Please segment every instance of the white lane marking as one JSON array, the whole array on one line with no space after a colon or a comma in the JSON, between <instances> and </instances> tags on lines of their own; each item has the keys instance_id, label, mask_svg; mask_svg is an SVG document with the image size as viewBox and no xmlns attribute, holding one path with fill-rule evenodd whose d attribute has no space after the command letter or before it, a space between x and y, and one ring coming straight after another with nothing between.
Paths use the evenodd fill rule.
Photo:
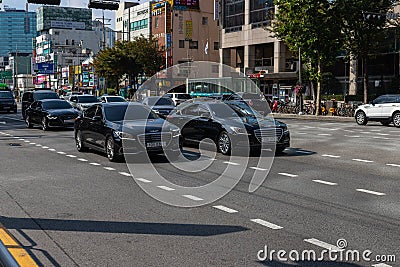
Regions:
<instances>
[{"instance_id":1,"label":"white lane marking","mask_svg":"<svg viewBox=\"0 0 400 267\"><path fill-rule=\"evenodd\" d=\"M266 171L269 169L265 169L257 167L250 167L250 169L253 169L259 171Z\"/></svg>"},{"instance_id":2,"label":"white lane marking","mask_svg":"<svg viewBox=\"0 0 400 267\"><path fill-rule=\"evenodd\" d=\"M302 135L306 135L308 133L298 132L295 134Z\"/></svg>"},{"instance_id":3,"label":"white lane marking","mask_svg":"<svg viewBox=\"0 0 400 267\"><path fill-rule=\"evenodd\" d=\"M150 183L153 181L142 178L137 178L134 180L136 180L146 183Z\"/></svg>"},{"instance_id":4,"label":"white lane marking","mask_svg":"<svg viewBox=\"0 0 400 267\"><path fill-rule=\"evenodd\" d=\"M20 137L15 136L12 138L17 139Z\"/></svg>"},{"instance_id":5,"label":"white lane marking","mask_svg":"<svg viewBox=\"0 0 400 267\"><path fill-rule=\"evenodd\" d=\"M268 148L264 148L264 149L261 150L263 151L267 151L272 152L272 149Z\"/></svg>"},{"instance_id":6,"label":"white lane marking","mask_svg":"<svg viewBox=\"0 0 400 267\"><path fill-rule=\"evenodd\" d=\"M109 167L104 167L104 169L111 171L117 170L115 168Z\"/></svg>"},{"instance_id":7,"label":"white lane marking","mask_svg":"<svg viewBox=\"0 0 400 267\"><path fill-rule=\"evenodd\" d=\"M309 126L302 126L305 128L312 129L317 127Z\"/></svg>"},{"instance_id":8,"label":"white lane marking","mask_svg":"<svg viewBox=\"0 0 400 267\"><path fill-rule=\"evenodd\" d=\"M355 138L359 138L362 136L354 135L352 136L348 135L344 135L346 137Z\"/></svg>"},{"instance_id":9,"label":"white lane marking","mask_svg":"<svg viewBox=\"0 0 400 267\"><path fill-rule=\"evenodd\" d=\"M323 134L317 134L320 136L332 136L332 134L325 134L321 133Z\"/></svg>"},{"instance_id":10,"label":"white lane marking","mask_svg":"<svg viewBox=\"0 0 400 267\"><path fill-rule=\"evenodd\" d=\"M61 151L56 153L59 153L57 154L65 155L66 153Z\"/></svg>"},{"instance_id":11,"label":"white lane marking","mask_svg":"<svg viewBox=\"0 0 400 267\"><path fill-rule=\"evenodd\" d=\"M398 164L385 164L388 166L396 167L400 167L400 165Z\"/></svg>"},{"instance_id":12,"label":"white lane marking","mask_svg":"<svg viewBox=\"0 0 400 267\"><path fill-rule=\"evenodd\" d=\"M47 150L54 152L57 151L55 150L57 149L55 149L51 148Z\"/></svg>"},{"instance_id":13,"label":"white lane marking","mask_svg":"<svg viewBox=\"0 0 400 267\"><path fill-rule=\"evenodd\" d=\"M324 248L328 250L338 251L342 251L343 249L338 248L338 247L325 242L319 240L314 238L310 238L312 239L304 239L305 242L318 246Z\"/></svg>"},{"instance_id":14,"label":"white lane marking","mask_svg":"<svg viewBox=\"0 0 400 267\"><path fill-rule=\"evenodd\" d=\"M50 147L44 146L41 147L44 149L48 149Z\"/></svg>"},{"instance_id":15,"label":"white lane marking","mask_svg":"<svg viewBox=\"0 0 400 267\"><path fill-rule=\"evenodd\" d=\"M340 158L341 156L332 155L328 154L323 154L322 157L336 158Z\"/></svg>"},{"instance_id":16,"label":"white lane marking","mask_svg":"<svg viewBox=\"0 0 400 267\"><path fill-rule=\"evenodd\" d=\"M102 164L96 163L90 163L90 165L96 166L100 166Z\"/></svg>"},{"instance_id":17,"label":"white lane marking","mask_svg":"<svg viewBox=\"0 0 400 267\"><path fill-rule=\"evenodd\" d=\"M351 159L354 161L368 163L372 163L375 161L360 159Z\"/></svg>"},{"instance_id":18,"label":"white lane marking","mask_svg":"<svg viewBox=\"0 0 400 267\"><path fill-rule=\"evenodd\" d=\"M236 166L240 165L240 164L232 162L226 161L222 162L229 165L233 165Z\"/></svg>"},{"instance_id":19,"label":"white lane marking","mask_svg":"<svg viewBox=\"0 0 400 267\"><path fill-rule=\"evenodd\" d=\"M76 158L78 156L72 155L65 155L68 157L72 158Z\"/></svg>"},{"instance_id":20,"label":"white lane marking","mask_svg":"<svg viewBox=\"0 0 400 267\"><path fill-rule=\"evenodd\" d=\"M23 142L29 143L31 141L26 140Z\"/></svg>"},{"instance_id":21,"label":"white lane marking","mask_svg":"<svg viewBox=\"0 0 400 267\"><path fill-rule=\"evenodd\" d=\"M41 147L43 145L39 144L36 144L37 147Z\"/></svg>"},{"instance_id":22,"label":"white lane marking","mask_svg":"<svg viewBox=\"0 0 400 267\"><path fill-rule=\"evenodd\" d=\"M331 185L332 186L337 185L337 183L330 182L322 180L313 180L313 182L314 182L327 185Z\"/></svg>"},{"instance_id":23,"label":"white lane marking","mask_svg":"<svg viewBox=\"0 0 400 267\"><path fill-rule=\"evenodd\" d=\"M371 138L375 139L379 139L386 140L390 140L390 138L385 137L381 137L375 136Z\"/></svg>"},{"instance_id":24,"label":"white lane marking","mask_svg":"<svg viewBox=\"0 0 400 267\"><path fill-rule=\"evenodd\" d=\"M366 193L375 195L379 196L383 196L387 194L379 192L363 189L356 189L356 191Z\"/></svg>"},{"instance_id":25,"label":"white lane marking","mask_svg":"<svg viewBox=\"0 0 400 267\"><path fill-rule=\"evenodd\" d=\"M298 175L286 173L277 173L280 175L291 177L298 177Z\"/></svg>"},{"instance_id":26,"label":"white lane marking","mask_svg":"<svg viewBox=\"0 0 400 267\"><path fill-rule=\"evenodd\" d=\"M224 211L228 213L237 213L238 211L224 206L222 205L216 205L218 206L213 206L214 208Z\"/></svg>"},{"instance_id":27,"label":"white lane marking","mask_svg":"<svg viewBox=\"0 0 400 267\"><path fill-rule=\"evenodd\" d=\"M165 186L156 186L159 188L163 190L170 191L174 191L175 189Z\"/></svg>"},{"instance_id":28,"label":"white lane marking","mask_svg":"<svg viewBox=\"0 0 400 267\"><path fill-rule=\"evenodd\" d=\"M373 264L372 267L393 267L390 265L388 265L384 263L379 263L377 264Z\"/></svg>"},{"instance_id":29,"label":"white lane marking","mask_svg":"<svg viewBox=\"0 0 400 267\"><path fill-rule=\"evenodd\" d=\"M83 162L87 162L89 160L86 159L80 158L76 159Z\"/></svg>"},{"instance_id":30,"label":"white lane marking","mask_svg":"<svg viewBox=\"0 0 400 267\"><path fill-rule=\"evenodd\" d=\"M37 143L31 142L28 144L35 145Z\"/></svg>"},{"instance_id":31,"label":"white lane marking","mask_svg":"<svg viewBox=\"0 0 400 267\"><path fill-rule=\"evenodd\" d=\"M254 222L267 227L274 230L278 230L284 228L280 226L266 221L261 219L251 219L250 221Z\"/></svg>"},{"instance_id":32,"label":"white lane marking","mask_svg":"<svg viewBox=\"0 0 400 267\"><path fill-rule=\"evenodd\" d=\"M384 136L388 136L390 134L382 133L376 133L377 135Z\"/></svg>"},{"instance_id":33,"label":"white lane marking","mask_svg":"<svg viewBox=\"0 0 400 267\"><path fill-rule=\"evenodd\" d=\"M133 176L129 173L125 172L120 172L118 173L124 176L132 177Z\"/></svg>"},{"instance_id":34,"label":"white lane marking","mask_svg":"<svg viewBox=\"0 0 400 267\"><path fill-rule=\"evenodd\" d=\"M199 201L203 200L203 199L196 196L190 195L181 195L184 197L195 201Z\"/></svg>"},{"instance_id":35,"label":"white lane marking","mask_svg":"<svg viewBox=\"0 0 400 267\"><path fill-rule=\"evenodd\" d=\"M298 150L295 152L299 153L306 154L313 154L313 152L307 151Z\"/></svg>"},{"instance_id":36,"label":"white lane marking","mask_svg":"<svg viewBox=\"0 0 400 267\"><path fill-rule=\"evenodd\" d=\"M21 138L17 140L23 141L26 139Z\"/></svg>"}]
</instances>

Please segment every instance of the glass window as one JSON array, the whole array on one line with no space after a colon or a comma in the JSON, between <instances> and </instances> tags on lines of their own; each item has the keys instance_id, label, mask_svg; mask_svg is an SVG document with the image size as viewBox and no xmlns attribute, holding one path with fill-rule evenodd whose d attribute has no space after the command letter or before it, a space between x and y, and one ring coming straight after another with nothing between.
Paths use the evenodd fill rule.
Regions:
<instances>
[{"instance_id":1,"label":"glass window","mask_svg":"<svg viewBox=\"0 0 400 267\"><path fill-rule=\"evenodd\" d=\"M155 18L155 28L158 28L159 26L159 18Z\"/></svg>"},{"instance_id":2,"label":"glass window","mask_svg":"<svg viewBox=\"0 0 400 267\"><path fill-rule=\"evenodd\" d=\"M93 106L89 108L84 112L84 117L89 118L89 119L93 118L96 112L97 106Z\"/></svg>"},{"instance_id":3,"label":"glass window","mask_svg":"<svg viewBox=\"0 0 400 267\"><path fill-rule=\"evenodd\" d=\"M184 48L185 46L185 40L179 40L179 48Z\"/></svg>"},{"instance_id":4,"label":"glass window","mask_svg":"<svg viewBox=\"0 0 400 267\"><path fill-rule=\"evenodd\" d=\"M219 42L214 42L214 50L219 50Z\"/></svg>"},{"instance_id":5,"label":"glass window","mask_svg":"<svg viewBox=\"0 0 400 267\"><path fill-rule=\"evenodd\" d=\"M0 98L3 99L10 99L14 98L13 94L12 93L8 91L3 91L5 92L0 91Z\"/></svg>"},{"instance_id":6,"label":"glass window","mask_svg":"<svg viewBox=\"0 0 400 267\"><path fill-rule=\"evenodd\" d=\"M136 120L158 119L159 117L151 110L143 106L137 105L129 105L129 109L128 110L128 105L115 105L111 106L105 106L104 109L105 114L105 118L110 121Z\"/></svg>"},{"instance_id":7,"label":"glass window","mask_svg":"<svg viewBox=\"0 0 400 267\"><path fill-rule=\"evenodd\" d=\"M198 49L198 41L189 41L189 49Z\"/></svg>"},{"instance_id":8,"label":"glass window","mask_svg":"<svg viewBox=\"0 0 400 267\"><path fill-rule=\"evenodd\" d=\"M91 103L98 102L98 99L94 96L77 96L79 103Z\"/></svg>"},{"instance_id":9,"label":"glass window","mask_svg":"<svg viewBox=\"0 0 400 267\"><path fill-rule=\"evenodd\" d=\"M208 25L208 17L202 17L202 25Z\"/></svg>"},{"instance_id":10,"label":"glass window","mask_svg":"<svg viewBox=\"0 0 400 267\"><path fill-rule=\"evenodd\" d=\"M197 104L193 104L195 105L191 105L187 107L186 107L183 109L181 111L182 114L192 116L198 116L199 112L199 105Z\"/></svg>"},{"instance_id":11,"label":"glass window","mask_svg":"<svg viewBox=\"0 0 400 267\"><path fill-rule=\"evenodd\" d=\"M69 109L73 107L67 102L65 101L60 100L62 101L47 101L42 103L43 108L46 109Z\"/></svg>"}]
</instances>

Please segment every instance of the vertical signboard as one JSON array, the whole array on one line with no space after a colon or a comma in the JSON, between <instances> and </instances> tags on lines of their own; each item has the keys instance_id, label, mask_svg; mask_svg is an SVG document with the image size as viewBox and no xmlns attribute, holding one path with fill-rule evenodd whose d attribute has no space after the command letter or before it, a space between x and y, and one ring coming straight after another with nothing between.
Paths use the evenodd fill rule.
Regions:
<instances>
[{"instance_id":1,"label":"vertical signboard","mask_svg":"<svg viewBox=\"0 0 400 267\"><path fill-rule=\"evenodd\" d=\"M193 29L192 20L186 20L185 23L185 40L191 41L192 39L192 33Z\"/></svg>"}]
</instances>

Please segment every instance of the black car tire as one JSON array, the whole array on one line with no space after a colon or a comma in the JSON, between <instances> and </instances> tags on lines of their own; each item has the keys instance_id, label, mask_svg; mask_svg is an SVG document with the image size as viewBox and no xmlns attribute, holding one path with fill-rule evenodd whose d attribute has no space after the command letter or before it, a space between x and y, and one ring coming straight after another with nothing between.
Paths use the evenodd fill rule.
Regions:
<instances>
[{"instance_id":1,"label":"black car tire","mask_svg":"<svg viewBox=\"0 0 400 267\"><path fill-rule=\"evenodd\" d=\"M47 131L49 128L48 123L45 117L43 117L41 122L41 126L43 131Z\"/></svg>"},{"instance_id":2,"label":"black car tire","mask_svg":"<svg viewBox=\"0 0 400 267\"><path fill-rule=\"evenodd\" d=\"M28 128L32 128L33 126L30 120L30 118L31 117L27 116L25 118L26 127Z\"/></svg>"},{"instance_id":3,"label":"black car tire","mask_svg":"<svg viewBox=\"0 0 400 267\"><path fill-rule=\"evenodd\" d=\"M229 155L231 152L231 147L232 145L231 140L227 132L226 131L222 131L219 135L217 141L217 145L218 151L224 155Z\"/></svg>"},{"instance_id":4,"label":"black car tire","mask_svg":"<svg viewBox=\"0 0 400 267\"><path fill-rule=\"evenodd\" d=\"M107 155L107 158L112 162L116 162L120 160L121 158L118 151L117 147L114 140L110 135L106 140L105 146L105 150Z\"/></svg>"},{"instance_id":5,"label":"black car tire","mask_svg":"<svg viewBox=\"0 0 400 267\"><path fill-rule=\"evenodd\" d=\"M76 147L79 152L84 152L88 151L88 149L84 144L82 137L81 131L78 131L76 134L75 139Z\"/></svg>"},{"instance_id":6,"label":"black car tire","mask_svg":"<svg viewBox=\"0 0 400 267\"><path fill-rule=\"evenodd\" d=\"M392 117L393 123L395 127L400 127L400 112L395 112L397 113L394 113Z\"/></svg>"},{"instance_id":7,"label":"black car tire","mask_svg":"<svg viewBox=\"0 0 400 267\"><path fill-rule=\"evenodd\" d=\"M384 126L388 126L391 122L391 120L384 120L379 122Z\"/></svg>"},{"instance_id":8,"label":"black car tire","mask_svg":"<svg viewBox=\"0 0 400 267\"><path fill-rule=\"evenodd\" d=\"M355 118L358 125L366 125L368 121L366 115L363 111L358 111L356 114Z\"/></svg>"}]
</instances>

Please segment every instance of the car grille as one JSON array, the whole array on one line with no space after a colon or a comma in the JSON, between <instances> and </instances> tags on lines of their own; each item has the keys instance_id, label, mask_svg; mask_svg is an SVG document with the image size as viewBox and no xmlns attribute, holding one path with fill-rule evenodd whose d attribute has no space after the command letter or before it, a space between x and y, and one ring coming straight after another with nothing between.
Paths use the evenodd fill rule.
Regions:
<instances>
[{"instance_id":1,"label":"car grille","mask_svg":"<svg viewBox=\"0 0 400 267\"><path fill-rule=\"evenodd\" d=\"M164 143L168 146L171 141L172 135L171 133L148 133L144 134L138 135L138 139L142 146L143 145L145 148L147 143L160 142L166 142Z\"/></svg>"},{"instance_id":2,"label":"car grille","mask_svg":"<svg viewBox=\"0 0 400 267\"><path fill-rule=\"evenodd\" d=\"M260 142L261 142L263 137L264 138L276 137L276 141L277 139L279 141L281 138L283 133L283 129L281 128L262 128L264 129L259 129L254 131L255 135Z\"/></svg>"},{"instance_id":3,"label":"car grille","mask_svg":"<svg viewBox=\"0 0 400 267\"><path fill-rule=\"evenodd\" d=\"M69 120L77 118L76 117L76 115L65 115L60 117L62 118L60 119L65 120Z\"/></svg>"}]
</instances>

